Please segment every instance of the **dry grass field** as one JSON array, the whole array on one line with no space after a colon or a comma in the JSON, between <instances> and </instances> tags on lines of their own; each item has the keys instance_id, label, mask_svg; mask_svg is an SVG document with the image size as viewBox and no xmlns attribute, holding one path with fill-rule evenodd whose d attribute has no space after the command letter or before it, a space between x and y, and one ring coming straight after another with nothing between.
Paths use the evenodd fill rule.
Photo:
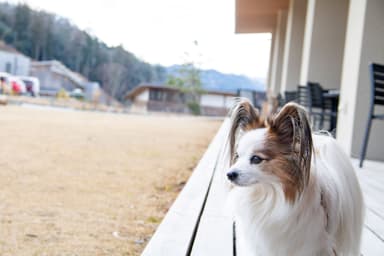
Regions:
<instances>
[{"instance_id":1,"label":"dry grass field","mask_svg":"<svg viewBox=\"0 0 384 256\"><path fill-rule=\"evenodd\" d=\"M145 245L194 168L221 123L207 118L162 116L140 116L25 108L14 106L0 107L0 255L45 255L49 256L102 255L139 255Z\"/></svg>"}]
</instances>

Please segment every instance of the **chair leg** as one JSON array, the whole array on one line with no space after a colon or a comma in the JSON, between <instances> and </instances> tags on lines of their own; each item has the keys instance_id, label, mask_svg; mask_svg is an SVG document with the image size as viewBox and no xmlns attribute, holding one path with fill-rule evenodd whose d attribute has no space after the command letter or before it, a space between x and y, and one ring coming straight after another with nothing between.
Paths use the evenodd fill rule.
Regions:
<instances>
[{"instance_id":1,"label":"chair leg","mask_svg":"<svg viewBox=\"0 0 384 256\"><path fill-rule=\"evenodd\" d=\"M362 168L364 159L365 159L367 147L369 139L370 132L372 121L372 116L370 115L368 120L367 125L363 142L362 149L361 147L360 160L359 167Z\"/></svg>"}]
</instances>

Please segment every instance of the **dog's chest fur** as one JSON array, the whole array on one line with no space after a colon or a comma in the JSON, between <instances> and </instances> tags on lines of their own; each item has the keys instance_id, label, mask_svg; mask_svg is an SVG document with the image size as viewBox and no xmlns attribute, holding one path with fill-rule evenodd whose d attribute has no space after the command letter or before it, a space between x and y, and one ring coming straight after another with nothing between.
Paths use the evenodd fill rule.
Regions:
<instances>
[{"instance_id":1,"label":"dog's chest fur","mask_svg":"<svg viewBox=\"0 0 384 256\"><path fill-rule=\"evenodd\" d=\"M244 241L244 247L252 247L245 250L250 252L242 255L257 255L315 255L331 255L324 251L332 248L328 232L326 231L327 217L320 203L320 195L316 195L312 198L307 200L319 201L306 207L298 205L293 206L286 204L283 200L283 193L271 187L268 196L256 196L261 191L242 191L237 195L239 206L235 219L238 241ZM235 188L238 190L247 190L247 188ZM239 193L237 191L232 192Z\"/></svg>"}]
</instances>

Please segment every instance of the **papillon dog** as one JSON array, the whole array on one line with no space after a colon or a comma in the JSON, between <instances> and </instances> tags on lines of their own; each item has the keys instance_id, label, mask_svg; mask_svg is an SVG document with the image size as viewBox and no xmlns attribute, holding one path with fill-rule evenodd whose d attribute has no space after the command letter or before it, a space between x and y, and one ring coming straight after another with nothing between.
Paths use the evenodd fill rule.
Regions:
<instances>
[{"instance_id":1,"label":"papillon dog","mask_svg":"<svg viewBox=\"0 0 384 256\"><path fill-rule=\"evenodd\" d=\"M229 136L231 165L226 175L230 182L234 185L230 193L230 201L233 205L235 219L237 240L243 255L284 256L313 256L317 255L348 256L360 255L360 244L364 214L364 202L359 183L349 158L331 136L312 134L306 110L297 104L288 103L276 114L264 120L247 100L240 100L231 111L231 127Z\"/></svg>"}]
</instances>

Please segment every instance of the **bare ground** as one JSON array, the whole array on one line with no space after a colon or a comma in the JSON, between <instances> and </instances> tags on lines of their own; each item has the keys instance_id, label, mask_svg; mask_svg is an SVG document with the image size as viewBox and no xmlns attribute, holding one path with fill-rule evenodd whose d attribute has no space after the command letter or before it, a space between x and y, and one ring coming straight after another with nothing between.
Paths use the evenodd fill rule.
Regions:
<instances>
[{"instance_id":1,"label":"bare ground","mask_svg":"<svg viewBox=\"0 0 384 256\"><path fill-rule=\"evenodd\" d=\"M0 107L0 255L139 255L169 207L188 178L221 123L206 118L161 116L140 116L52 110L41 110L12 106Z\"/></svg>"}]
</instances>

